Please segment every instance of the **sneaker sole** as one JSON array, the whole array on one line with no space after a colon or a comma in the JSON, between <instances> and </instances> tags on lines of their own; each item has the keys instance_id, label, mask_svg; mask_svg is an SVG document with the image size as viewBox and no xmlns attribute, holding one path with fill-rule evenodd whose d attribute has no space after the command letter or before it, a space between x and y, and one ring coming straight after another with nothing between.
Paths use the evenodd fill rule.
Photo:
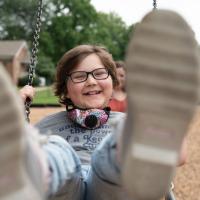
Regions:
<instances>
[{"instance_id":1,"label":"sneaker sole","mask_svg":"<svg viewBox=\"0 0 200 200\"><path fill-rule=\"evenodd\" d=\"M0 67L0 110L1 108L0 117L0 169L0 200L14 200L25 199L30 200L34 199L40 200L41 198L35 190L27 175L25 167L24 155L25 149L25 137L23 134L24 119L23 115L24 115L22 108L22 103L19 98L8 76L3 67Z\"/></svg>"},{"instance_id":2,"label":"sneaker sole","mask_svg":"<svg viewBox=\"0 0 200 200\"><path fill-rule=\"evenodd\" d=\"M174 12L165 10L155 10L146 15L140 24L137 25L127 53L127 57L126 61L127 65L128 117L125 127L123 139L123 156L124 158L122 170L122 179L126 190L134 199L143 200L156 200L164 196L170 186L174 173L179 155L180 148L193 115L198 99L198 73L199 67L197 49L197 44L194 38L193 32L183 18Z\"/></svg>"}]
</instances>

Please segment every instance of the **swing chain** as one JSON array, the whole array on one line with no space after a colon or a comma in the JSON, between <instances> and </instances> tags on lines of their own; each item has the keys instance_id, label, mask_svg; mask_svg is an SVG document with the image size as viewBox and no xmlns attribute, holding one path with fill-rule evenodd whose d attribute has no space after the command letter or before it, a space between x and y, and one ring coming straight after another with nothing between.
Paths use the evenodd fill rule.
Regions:
<instances>
[{"instance_id":1,"label":"swing chain","mask_svg":"<svg viewBox=\"0 0 200 200\"><path fill-rule=\"evenodd\" d=\"M33 37L33 41L32 45L33 45L31 57L29 67L29 74L28 85L32 85L34 76L35 74L35 70L37 62L37 56L38 48L37 48L39 44L38 39L39 41L39 36L41 24L42 5L42 0L39 0L37 15L35 28Z\"/></svg>"},{"instance_id":2,"label":"swing chain","mask_svg":"<svg viewBox=\"0 0 200 200\"><path fill-rule=\"evenodd\" d=\"M40 36L39 36L41 24L41 19L43 4L42 5L42 0L39 0L38 3L38 8L37 12L35 28L33 36L33 44L32 42L33 47L32 48L30 62L28 66L29 70L28 75L28 85L32 86L34 77L35 75L35 70L37 62L37 57L39 41L38 41ZM27 99L25 103L26 117L26 118L28 122L30 121L29 118L30 112L31 100L29 99Z\"/></svg>"},{"instance_id":3,"label":"swing chain","mask_svg":"<svg viewBox=\"0 0 200 200\"><path fill-rule=\"evenodd\" d=\"M153 0L153 9L157 9L157 0Z\"/></svg>"},{"instance_id":4,"label":"swing chain","mask_svg":"<svg viewBox=\"0 0 200 200\"><path fill-rule=\"evenodd\" d=\"M165 200L176 200L176 199L173 193L174 186L173 182L171 182L171 186L168 193L165 197Z\"/></svg>"}]
</instances>

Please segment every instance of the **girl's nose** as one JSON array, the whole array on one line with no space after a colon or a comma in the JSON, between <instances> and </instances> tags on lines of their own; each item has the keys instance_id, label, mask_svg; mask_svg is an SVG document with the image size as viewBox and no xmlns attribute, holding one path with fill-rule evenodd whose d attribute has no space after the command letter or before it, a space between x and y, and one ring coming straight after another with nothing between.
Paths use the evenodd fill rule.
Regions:
<instances>
[{"instance_id":1,"label":"girl's nose","mask_svg":"<svg viewBox=\"0 0 200 200\"><path fill-rule=\"evenodd\" d=\"M96 79L91 75L93 74L88 74L88 78L87 78L86 82L90 84L95 84L96 83Z\"/></svg>"}]
</instances>

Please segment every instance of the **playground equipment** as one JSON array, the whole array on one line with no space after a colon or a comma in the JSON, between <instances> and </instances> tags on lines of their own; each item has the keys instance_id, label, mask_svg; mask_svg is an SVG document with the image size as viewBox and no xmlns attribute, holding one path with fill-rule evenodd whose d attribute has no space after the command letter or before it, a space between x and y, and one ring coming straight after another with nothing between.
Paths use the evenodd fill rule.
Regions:
<instances>
[{"instance_id":1,"label":"playground equipment","mask_svg":"<svg viewBox=\"0 0 200 200\"><path fill-rule=\"evenodd\" d=\"M28 85L32 86L34 77L35 75L35 71L37 63L37 55L39 43L39 39L40 35L39 36L41 24L41 18L43 6L43 4L42 0L38 0L38 8L36 14L36 19L35 30L34 30L32 46L30 62L28 68L29 68L28 77ZM26 99L25 106L26 113L26 117L27 121L31 121L29 119L30 111L31 101L30 99Z\"/></svg>"},{"instance_id":2,"label":"playground equipment","mask_svg":"<svg viewBox=\"0 0 200 200\"><path fill-rule=\"evenodd\" d=\"M42 0L38 0L38 7L36 15L36 23L33 37L33 41L32 45L33 45L31 53L30 63L29 66L28 81L28 85L32 85L35 73L35 71L37 63L37 55L39 44L39 36L41 24L41 19L43 4ZM28 121L29 121L29 117L30 111L31 101L28 99L27 99L25 104L26 112L26 116ZM175 197L172 190L173 190L173 185L169 190L168 194L165 196L165 200L175 200ZM155 0L153 0L153 9L157 9L157 1ZM145 190L144 191L145 193Z\"/></svg>"}]
</instances>

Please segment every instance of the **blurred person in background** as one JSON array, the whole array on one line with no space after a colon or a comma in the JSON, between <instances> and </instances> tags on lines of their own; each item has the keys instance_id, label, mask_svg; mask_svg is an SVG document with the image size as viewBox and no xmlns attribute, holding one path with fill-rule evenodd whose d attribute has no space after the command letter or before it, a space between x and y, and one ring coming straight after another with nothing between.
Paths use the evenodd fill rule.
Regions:
<instances>
[{"instance_id":1,"label":"blurred person in background","mask_svg":"<svg viewBox=\"0 0 200 200\"><path fill-rule=\"evenodd\" d=\"M109 105L112 111L126 112L127 104L127 96L125 87L126 77L125 63L122 61L115 61L116 68L118 81L119 81L119 84L114 88L112 98L109 103Z\"/></svg>"}]
</instances>

